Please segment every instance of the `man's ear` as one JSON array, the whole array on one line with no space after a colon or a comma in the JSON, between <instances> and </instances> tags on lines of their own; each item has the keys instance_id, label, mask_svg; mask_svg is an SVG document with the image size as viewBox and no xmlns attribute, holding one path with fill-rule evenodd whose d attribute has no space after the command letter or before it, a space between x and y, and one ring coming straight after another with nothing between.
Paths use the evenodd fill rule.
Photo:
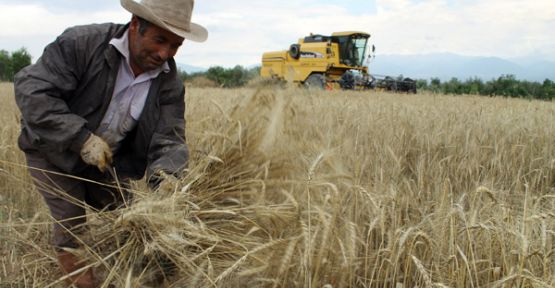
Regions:
<instances>
[{"instance_id":1,"label":"man's ear","mask_svg":"<svg viewBox=\"0 0 555 288\"><path fill-rule=\"evenodd\" d=\"M137 17L138 16L133 15L131 19L131 20L130 24L129 29L134 32L135 31L137 31L139 26L139 21Z\"/></svg>"}]
</instances>

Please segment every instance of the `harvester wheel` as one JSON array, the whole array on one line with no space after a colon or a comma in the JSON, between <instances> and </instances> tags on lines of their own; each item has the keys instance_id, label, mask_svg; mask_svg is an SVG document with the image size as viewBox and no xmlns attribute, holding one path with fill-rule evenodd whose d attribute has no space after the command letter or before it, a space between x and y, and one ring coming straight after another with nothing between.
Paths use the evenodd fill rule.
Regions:
<instances>
[{"instance_id":1,"label":"harvester wheel","mask_svg":"<svg viewBox=\"0 0 555 288\"><path fill-rule=\"evenodd\" d=\"M315 73L316 74L311 74L304 82L305 87L309 88L310 89L324 89L326 84L325 78L323 74Z\"/></svg>"}]
</instances>

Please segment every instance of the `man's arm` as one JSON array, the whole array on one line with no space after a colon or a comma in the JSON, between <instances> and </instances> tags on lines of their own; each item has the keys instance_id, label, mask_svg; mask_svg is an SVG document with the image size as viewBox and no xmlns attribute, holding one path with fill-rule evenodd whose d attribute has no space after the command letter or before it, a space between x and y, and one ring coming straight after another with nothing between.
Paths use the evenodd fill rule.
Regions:
<instances>
[{"instance_id":1,"label":"man's arm","mask_svg":"<svg viewBox=\"0 0 555 288\"><path fill-rule=\"evenodd\" d=\"M160 179L156 179L156 175L161 171L168 174L178 175L187 167L189 154L185 139L185 106L184 97L185 91L182 85L181 89L169 92L168 97L163 97L160 101L160 118L150 144L148 156L147 178L152 186L157 186Z\"/></svg>"},{"instance_id":2,"label":"man's arm","mask_svg":"<svg viewBox=\"0 0 555 288\"><path fill-rule=\"evenodd\" d=\"M66 102L72 95L77 86L81 73L78 68L84 63L79 63L80 56L76 50L75 38L65 36L66 32L46 47L42 56L36 63L25 68L18 73L15 78L15 92L16 102L22 113L22 117L27 128L34 134L38 136L38 142L41 147L49 150L58 151L71 150L77 152L92 132L85 128L86 120L71 112Z\"/></svg>"}]
</instances>

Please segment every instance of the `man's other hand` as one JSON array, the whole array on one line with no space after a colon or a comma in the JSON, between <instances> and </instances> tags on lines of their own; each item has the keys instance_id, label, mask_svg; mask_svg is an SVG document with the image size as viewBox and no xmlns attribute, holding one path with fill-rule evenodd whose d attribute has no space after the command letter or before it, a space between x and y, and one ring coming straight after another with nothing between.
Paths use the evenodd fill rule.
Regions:
<instances>
[{"instance_id":1,"label":"man's other hand","mask_svg":"<svg viewBox=\"0 0 555 288\"><path fill-rule=\"evenodd\" d=\"M112 153L110 148L108 144L101 138L93 134L88 138L81 149L80 154L81 157L84 162L90 165L97 166L100 171L103 172L105 171L106 167L112 163Z\"/></svg>"},{"instance_id":2,"label":"man's other hand","mask_svg":"<svg viewBox=\"0 0 555 288\"><path fill-rule=\"evenodd\" d=\"M179 179L172 175L161 172L159 177L163 178L162 179L156 191L164 195L169 194L170 194L176 191L177 187L179 183Z\"/></svg>"}]
</instances>

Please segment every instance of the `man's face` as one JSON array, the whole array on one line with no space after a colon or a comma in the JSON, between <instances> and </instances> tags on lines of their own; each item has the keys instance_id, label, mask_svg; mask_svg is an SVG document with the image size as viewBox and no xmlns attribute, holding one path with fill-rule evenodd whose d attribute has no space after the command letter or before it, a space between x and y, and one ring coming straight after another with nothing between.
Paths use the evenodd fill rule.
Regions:
<instances>
[{"instance_id":1,"label":"man's face","mask_svg":"<svg viewBox=\"0 0 555 288\"><path fill-rule=\"evenodd\" d=\"M142 36L139 30L139 20L135 17L133 17L129 29L129 46L131 67L135 75L158 68L169 58L174 56L177 52L178 48L182 45L184 38L180 37L153 24L148 25Z\"/></svg>"}]
</instances>

